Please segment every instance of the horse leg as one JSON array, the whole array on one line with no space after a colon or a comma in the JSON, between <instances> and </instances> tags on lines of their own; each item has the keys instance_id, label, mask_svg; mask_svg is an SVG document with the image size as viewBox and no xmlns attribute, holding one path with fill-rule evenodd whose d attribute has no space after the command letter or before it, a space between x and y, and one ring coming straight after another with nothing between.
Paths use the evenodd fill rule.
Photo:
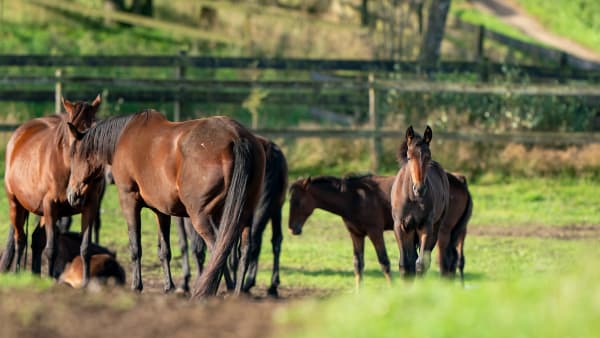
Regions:
<instances>
[{"instance_id":1,"label":"horse leg","mask_svg":"<svg viewBox=\"0 0 600 338\"><path fill-rule=\"evenodd\" d=\"M189 218L184 218L184 224L185 230L190 243L190 248L194 258L196 262L196 279L197 281L202 272L205 259L206 255L206 245L204 241L201 236L197 233L192 224Z\"/></svg>"},{"instance_id":2,"label":"horse leg","mask_svg":"<svg viewBox=\"0 0 600 338\"><path fill-rule=\"evenodd\" d=\"M438 248L438 261L440 272L442 276L447 276L449 275L454 258L455 258L452 251L456 249L450 246L451 233L444 228L439 230L437 242Z\"/></svg>"},{"instance_id":3,"label":"horse leg","mask_svg":"<svg viewBox=\"0 0 600 338\"><path fill-rule=\"evenodd\" d=\"M13 254L9 254L7 251L11 243L8 244L5 250L6 259L3 259L2 271L7 272L12 264L14 252L17 254L15 266L15 271L19 272L20 270L23 252L27 244L27 238L24 232L24 224L28 215L28 211L24 208L21 205L13 196L9 196L9 215L13 230L13 239L12 244L14 244Z\"/></svg>"},{"instance_id":4,"label":"horse leg","mask_svg":"<svg viewBox=\"0 0 600 338\"><path fill-rule=\"evenodd\" d=\"M358 292L360 287L360 283L362 282L363 273L364 269L364 236L359 235L351 232L350 234L353 244L353 257L355 281L355 291Z\"/></svg>"},{"instance_id":5,"label":"horse leg","mask_svg":"<svg viewBox=\"0 0 600 338\"><path fill-rule=\"evenodd\" d=\"M375 233L369 233L368 235L370 239L374 246L377 256L379 262L382 270L389 286L391 283L390 262L388 257L384 239L383 235L383 231Z\"/></svg>"},{"instance_id":6,"label":"horse leg","mask_svg":"<svg viewBox=\"0 0 600 338\"><path fill-rule=\"evenodd\" d=\"M177 228L178 237L178 241L181 253L182 260L183 280L181 287L182 291L189 292L189 281L191 276L189 263L188 248L188 241L183 217L175 217L175 221Z\"/></svg>"},{"instance_id":7,"label":"horse leg","mask_svg":"<svg viewBox=\"0 0 600 338\"><path fill-rule=\"evenodd\" d=\"M171 221L170 216L162 213L156 212L156 215L159 226L158 255L161 262L163 268L164 278L164 292L166 293L172 291L175 287L172 278L170 267L171 256L170 239L170 223Z\"/></svg>"},{"instance_id":8,"label":"horse leg","mask_svg":"<svg viewBox=\"0 0 600 338\"><path fill-rule=\"evenodd\" d=\"M408 232L404 231L400 225L394 225L394 233L397 241L399 245L399 270L402 277L409 277L414 275L416 270L415 266L417 257L416 256L415 231L413 230Z\"/></svg>"},{"instance_id":9,"label":"horse leg","mask_svg":"<svg viewBox=\"0 0 600 338\"><path fill-rule=\"evenodd\" d=\"M262 245L262 237L265 229L268 222L268 212L265 211L262 215L255 215L255 219L252 224L250 241L252 242L251 249L248 255L248 266L247 277L244 284L243 291L247 292L254 286L256 282L256 278L258 267L258 263L260 252Z\"/></svg>"},{"instance_id":10,"label":"horse leg","mask_svg":"<svg viewBox=\"0 0 600 338\"><path fill-rule=\"evenodd\" d=\"M120 202L122 210L128 226L128 232L130 248L131 259L133 263L132 280L132 289L138 291L142 291L143 287L141 272L141 259L142 255L141 238L141 220L140 216L141 208L140 204L137 199L134 192L126 192L120 191Z\"/></svg>"},{"instance_id":11,"label":"horse leg","mask_svg":"<svg viewBox=\"0 0 600 338\"><path fill-rule=\"evenodd\" d=\"M239 295L242 291L242 289L247 272L248 268L248 255L252 248L252 244L250 240L251 234L251 226L247 226L242 229L242 233L240 239L240 249L241 253L239 263L237 267L237 275L235 291L235 295ZM251 221L245 224L252 224Z\"/></svg>"},{"instance_id":12,"label":"horse leg","mask_svg":"<svg viewBox=\"0 0 600 338\"><path fill-rule=\"evenodd\" d=\"M101 217L100 213L101 213L100 207L98 207L96 211L96 213L93 224L93 232L94 230L93 236L94 234L93 242L96 244L100 244L99 239L100 239L99 234L101 226Z\"/></svg>"},{"instance_id":13,"label":"horse leg","mask_svg":"<svg viewBox=\"0 0 600 338\"><path fill-rule=\"evenodd\" d=\"M464 247L464 243L467 231L465 226L459 233L457 237L456 246L457 257L455 265L457 265L459 270L461 282L464 282L464 268L465 264Z\"/></svg>"},{"instance_id":14,"label":"horse leg","mask_svg":"<svg viewBox=\"0 0 600 338\"><path fill-rule=\"evenodd\" d=\"M273 212L271 220L272 233L272 237L271 241L273 254L273 268L270 288L268 290L268 294L272 296L278 296L278 292L277 289L280 283L279 271L281 248L281 244L283 240L282 230L281 223L281 208L277 207L275 212Z\"/></svg>"},{"instance_id":15,"label":"horse leg","mask_svg":"<svg viewBox=\"0 0 600 338\"><path fill-rule=\"evenodd\" d=\"M56 231L55 226L58 217L57 217L55 208L52 202L44 199L43 205L43 209L42 223L45 229L46 237L46 245L44 251L44 255L48 263L48 275L52 278L59 276L55 276L54 266L57 254L57 249L56 244L58 232Z\"/></svg>"},{"instance_id":16,"label":"horse leg","mask_svg":"<svg viewBox=\"0 0 600 338\"><path fill-rule=\"evenodd\" d=\"M80 254L82 262L82 271L81 288L86 287L90 278L91 255L90 246L92 238L92 233L98 210L99 210L99 202L97 199L90 197L90 201L83 210L81 216L81 235L82 237L80 247Z\"/></svg>"},{"instance_id":17,"label":"horse leg","mask_svg":"<svg viewBox=\"0 0 600 338\"><path fill-rule=\"evenodd\" d=\"M203 241L205 245L210 251L212 253L214 249L214 245L216 240L216 234L211 223L212 223L209 216L203 213L199 213L190 215L189 219L196 233L200 236ZM201 270L195 280L195 287L196 289L200 280L200 273L202 272ZM192 245L194 245L193 242L192 240Z\"/></svg>"},{"instance_id":18,"label":"horse leg","mask_svg":"<svg viewBox=\"0 0 600 338\"><path fill-rule=\"evenodd\" d=\"M45 231L41 227L39 218L38 217L35 225L34 230L32 234L32 242L31 246L32 250L32 272L35 274L41 274L42 262L42 255L43 249L45 245L46 239Z\"/></svg>"}]
</instances>

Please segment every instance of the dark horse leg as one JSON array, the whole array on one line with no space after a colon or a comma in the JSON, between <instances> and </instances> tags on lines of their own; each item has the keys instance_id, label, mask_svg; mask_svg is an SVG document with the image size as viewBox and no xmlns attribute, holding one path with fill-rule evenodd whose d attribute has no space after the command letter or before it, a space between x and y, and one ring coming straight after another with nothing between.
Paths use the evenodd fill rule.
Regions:
<instances>
[{"instance_id":1,"label":"dark horse leg","mask_svg":"<svg viewBox=\"0 0 600 338\"><path fill-rule=\"evenodd\" d=\"M457 256L455 253L456 248L450 245L451 239L451 235L449 230L444 229L440 229L438 236L437 242L438 246L438 259L439 267L441 275L446 277L451 275L452 266Z\"/></svg>"},{"instance_id":2,"label":"dark horse leg","mask_svg":"<svg viewBox=\"0 0 600 338\"><path fill-rule=\"evenodd\" d=\"M384 239L382 231L377 233L369 233L368 235L370 239L374 246L377 256L380 265L388 284L391 284L390 261L388 257Z\"/></svg>"},{"instance_id":3,"label":"dark horse leg","mask_svg":"<svg viewBox=\"0 0 600 338\"><path fill-rule=\"evenodd\" d=\"M184 221L185 230L188 238L190 242L190 248L194 259L196 263L196 281L202 273L206 255L206 245L204 241L200 235L196 232L189 218L185 218Z\"/></svg>"},{"instance_id":4,"label":"dark horse leg","mask_svg":"<svg viewBox=\"0 0 600 338\"><path fill-rule=\"evenodd\" d=\"M39 217L32 233L31 245L32 251L32 272L35 274L41 274L42 260L42 254L46 239L45 231L41 227L40 222Z\"/></svg>"},{"instance_id":5,"label":"dark horse leg","mask_svg":"<svg viewBox=\"0 0 600 338\"><path fill-rule=\"evenodd\" d=\"M429 224L417 230L417 234L419 243L420 250L419 255L416 261L416 272L421 275L425 274L429 268L431 263L431 253L436 243L438 236L435 235L433 229L433 225ZM440 247L440 252L442 250Z\"/></svg>"},{"instance_id":6,"label":"dark horse leg","mask_svg":"<svg viewBox=\"0 0 600 338\"><path fill-rule=\"evenodd\" d=\"M58 218L56 211L56 207L53 201L44 198L43 205L43 210L42 223L45 229L46 235L46 245L44 249L44 255L48 263L48 276L54 278L54 266L57 255L57 251L58 249L56 245L58 232L55 228L56 228L56 222Z\"/></svg>"},{"instance_id":7,"label":"dark horse leg","mask_svg":"<svg viewBox=\"0 0 600 338\"><path fill-rule=\"evenodd\" d=\"M360 283L362 282L363 273L364 269L364 243L365 237L361 235L350 232L350 235L352 239L353 245L354 268L355 282L355 291L358 292L360 287Z\"/></svg>"},{"instance_id":8,"label":"dark horse leg","mask_svg":"<svg viewBox=\"0 0 600 338\"><path fill-rule=\"evenodd\" d=\"M159 212L155 212L159 226L158 251L158 256L161 262L163 268L164 278L164 292L168 292L173 291L175 287L172 278L170 267L171 256L170 239L170 224L171 220L169 215L166 215Z\"/></svg>"},{"instance_id":9,"label":"dark horse leg","mask_svg":"<svg viewBox=\"0 0 600 338\"><path fill-rule=\"evenodd\" d=\"M262 244L262 236L268 222L269 217L267 212L264 212L259 215L255 215L258 217L254 221L251 231L251 236L250 240L252 244L252 248L248 255L248 266L247 277L243 287L243 292L248 292L254 286L256 282L256 278L258 267L258 261Z\"/></svg>"},{"instance_id":10,"label":"dark horse leg","mask_svg":"<svg viewBox=\"0 0 600 338\"><path fill-rule=\"evenodd\" d=\"M271 240L273 256L273 268L272 272L271 285L268 290L268 294L272 296L278 296L278 292L277 290L280 283L279 271L281 248L281 244L283 240L282 230L281 223L281 208L277 207L275 211L272 212L271 224L272 230L272 238Z\"/></svg>"},{"instance_id":11,"label":"dark horse leg","mask_svg":"<svg viewBox=\"0 0 600 338\"><path fill-rule=\"evenodd\" d=\"M404 277L410 277L415 275L416 269L416 261L417 257L416 253L415 232L414 230L407 232L400 228L402 227L395 225L394 229L394 233L399 246L399 268L400 274Z\"/></svg>"},{"instance_id":12,"label":"dark horse leg","mask_svg":"<svg viewBox=\"0 0 600 338\"><path fill-rule=\"evenodd\" d=\"M181 289L185 292L189 292L189 282L191 275L189 263L188 248L188 240L184 223L184 217L175 217L175 221L177 228L178 236L178 241L181 253L182 262L183 278Z\"/></svg>"}]
</instances>

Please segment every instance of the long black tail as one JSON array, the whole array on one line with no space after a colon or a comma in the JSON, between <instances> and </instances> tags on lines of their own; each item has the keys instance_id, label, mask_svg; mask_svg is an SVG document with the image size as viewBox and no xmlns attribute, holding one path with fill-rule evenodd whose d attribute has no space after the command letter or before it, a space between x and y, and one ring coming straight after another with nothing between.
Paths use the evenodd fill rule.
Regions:
<instances>
[{"instance_id":1,"label":"long black tail","mask_svg":"<svg viewBox=\"0 0 600 338\"><path fill-rule=\"evenodd\" d=\"M4 272L10 270L14 257L15 249L14 228L11 224L9 227L9 232L5 247L0 259L0 271Z\"/></svg>"},{"instance_id":2,"label":"long black tail","mask_svg":"<svg viewBox=\"0 0 600 338\"><path fill-rule=\"evenodd\" d=\"M200 298L215 295L218 289L219 284L228 256L241 234L241 226L240 221L246 205L247 193L247 189L253 174L253 170L254 156L251 147L250 141L246 139L240 139L233 142L234 164L232 172L232 177L229 185L217 236L213 251L211 257L196 286L193 293L192 298Z\"/></svg>"}]
</instances>

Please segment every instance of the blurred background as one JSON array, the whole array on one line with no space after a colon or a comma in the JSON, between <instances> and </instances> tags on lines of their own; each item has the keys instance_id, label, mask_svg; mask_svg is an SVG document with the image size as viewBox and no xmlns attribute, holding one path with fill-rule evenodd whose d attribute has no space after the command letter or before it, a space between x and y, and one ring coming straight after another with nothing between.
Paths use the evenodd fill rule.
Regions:
<instances>
[{"instance_id":1,"label":"blurred background","mask_svg":"<svg viewBox=\"0 0 600 338\"><path fill-rule=\"evenodd\" d=\"M72 100L92 100L99 92L103 98L101 117L135 112L148 108L158 109L174 121L219 114L233 116L260 133L275 139L287 154L292 176L372 171L391 174L397 170L395 152L409 124L421 132L428 123L434 129L433 157L450 170L459 171L476 181L497 181L509 177L555 176L600 178L600 120L600 2L592 0L509 0L430 0L307 0L205 1L179 0L0 0L0 120L4 145L15 126L28 119L57 112L60 95Z\"/></svg>"}]
</instances>

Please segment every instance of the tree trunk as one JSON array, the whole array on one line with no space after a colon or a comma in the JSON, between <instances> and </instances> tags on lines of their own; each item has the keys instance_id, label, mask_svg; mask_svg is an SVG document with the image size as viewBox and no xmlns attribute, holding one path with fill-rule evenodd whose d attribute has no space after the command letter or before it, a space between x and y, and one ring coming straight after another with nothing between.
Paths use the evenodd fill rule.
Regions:
<instances>
[{"instance_id":1,"label":"tree trunk","mask_svg":"<svg viewBox=\"0 0 600 338\"><path fill-rule=\"evenodd\" d=\"M441 43L445 32L445 23L450 6L451 0L432 0L429 11L427 26L426 31L421 44L419 59L422 69L428 72L435 68L439 60Z\"/></svg>"},{"instance_id":2,"label":"tree trunk","mask_svg":"<svg viewBox=\"0 0 600 338\"><path fill-rule=\"evenodd\" d=\"M132 13L151 17L153 16L153 0L134 0L130 9L128 10Z\"/></svg>"}]
</instances>

